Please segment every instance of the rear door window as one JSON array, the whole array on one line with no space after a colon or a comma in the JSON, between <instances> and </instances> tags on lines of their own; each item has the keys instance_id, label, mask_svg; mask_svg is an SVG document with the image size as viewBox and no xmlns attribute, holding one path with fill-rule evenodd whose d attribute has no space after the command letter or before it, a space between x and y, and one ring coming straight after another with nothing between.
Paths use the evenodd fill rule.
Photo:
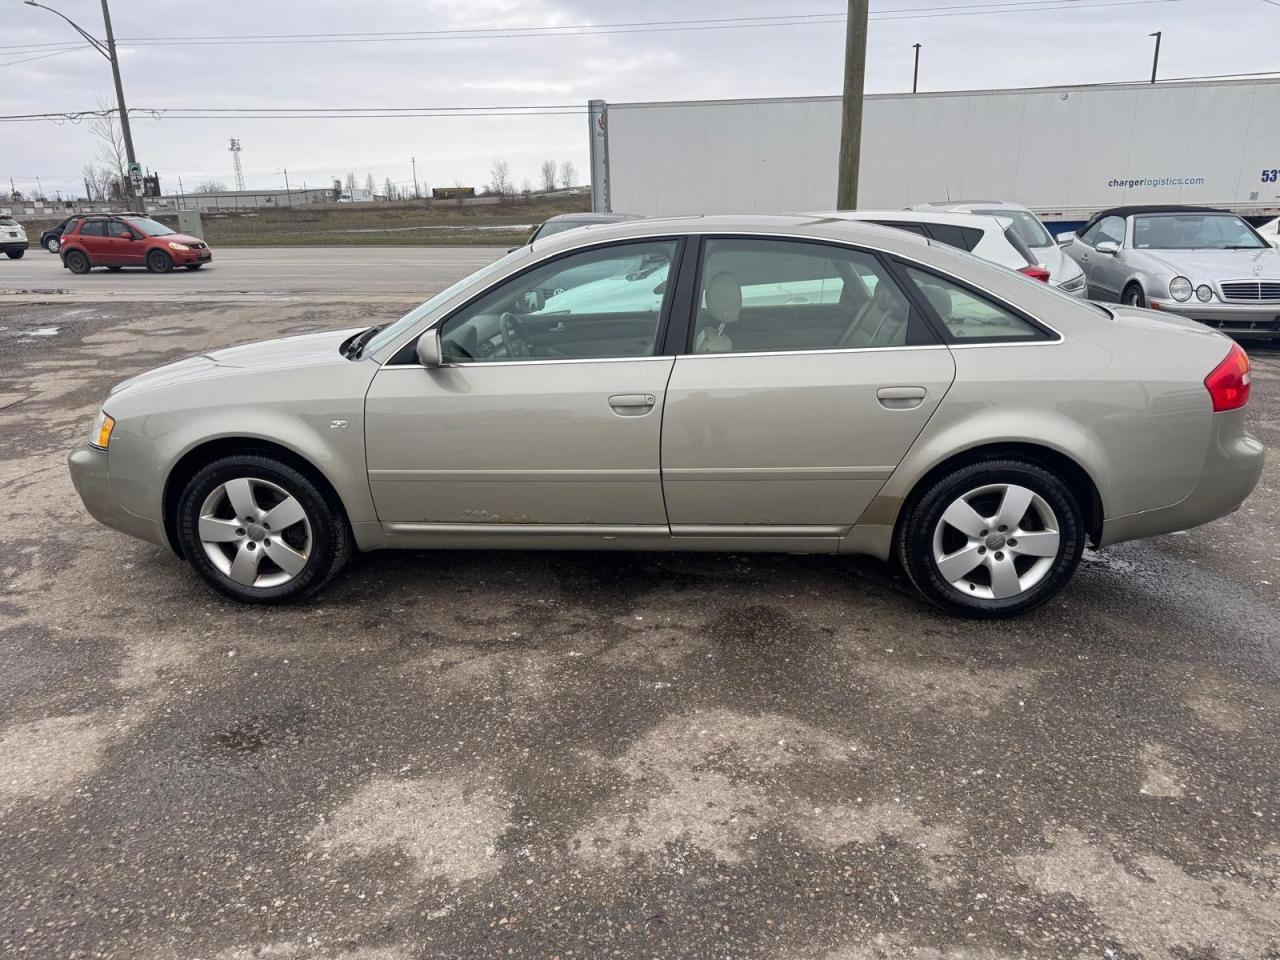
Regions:
<instances>
[{"instance_id":1,"label":"rear door window","mask_svg":"<svg viewBox=\"0 0 1280 960\"><path fill-rule=\"evenodd\" d=\"M953 224L929 223L925 229L932 240L966 251L972 251L982 237L982 230L970 227L964 227Z\"/></svg>"},{"instance_id":2,"label":"rear door window","mask_svg":"<svg viewBox=\"0 0 1280 960\"><path fill-rule=\"evenodd\" d=\"M87 221L82 224L79 234L82 236L87 236L102 237L107 235L106 228L106 222L102 221Z\"/></svg>"}]
</instances>

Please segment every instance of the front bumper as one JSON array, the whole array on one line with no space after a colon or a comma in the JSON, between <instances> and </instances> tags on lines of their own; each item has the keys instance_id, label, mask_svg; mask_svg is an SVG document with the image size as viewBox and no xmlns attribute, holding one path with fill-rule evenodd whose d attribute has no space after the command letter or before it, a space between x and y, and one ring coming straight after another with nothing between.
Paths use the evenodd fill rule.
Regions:
<instances>
[{"instance_id":1,"label":"front bumper","mask_svg":"<svg viewBox=\"0 0 1280 960\"><path fill-rule=\"evenodd\" d=\"M188 250L184 251L170 250L169 252L174 260L175 264L184 266L190 264L211 262L212 258L212 251L207 247L199 250Z\"/></svg>"},{"instance_id":2,"label":"front bumper","mask_svg":"<svg viewBox=\"0 0 1280 960\"><path fill-rule=\"evenodd\" d=\"M1203 303L1195 299L1185 302L1180 302L1169 299L1152 299L1149 304L1150 309L1169 313L1191 319L1236 337L1275 338L1280 336L1280 302L1244 303L1226 303L1219 301Z\"/></svg>"},{"instance_id":3,"label":"front bumper","mask_svg":"<svg viewBox=\"0 0 1280 960\"><path fill-rule=\"evenodd\" d=\"M163 546L169 546L162 524L157 521L135 515L124 508L114 494L111 487L107 451L83 444L71 451L68 460L68 465L74 487L90 515L103 524L126 534Z\"/></svg>"},{"instance_id":4,"label":"front bumper","mask_svg":"<svg viewBox=\"0 0 1280 960\"><path fill-rule=\"evenodd\" d=\"M1218 519L1236 510L1251 493L1260 479L1265 459L1265 450L1262 444L1243 429L1244 409L1214 414L1214 434L1198 484L1187 497L1171 506L1104 520L1100 546L1187 529Z\"/></svg>"}]
</instances>

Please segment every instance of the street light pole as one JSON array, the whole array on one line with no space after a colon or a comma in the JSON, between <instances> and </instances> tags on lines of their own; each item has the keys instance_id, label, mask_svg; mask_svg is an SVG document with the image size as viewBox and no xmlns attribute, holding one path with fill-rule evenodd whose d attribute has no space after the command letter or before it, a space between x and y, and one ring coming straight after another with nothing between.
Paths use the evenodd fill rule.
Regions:
<instances>
[{"instance_id":1,"label":"street light pole","mask_svg":"<svg viewBox=\"0 0 1280 960\"><path fill-rule=\"evenodd\" d=\"M26 4L52 13L64 20L110 63L112 70L120 123L125 146L127 160L131 168L137 163L132 137L127 107L125 101L109 8L107 0L101 0L107 42L104 44L62 13L35 0L25 0ZM135 196L131 177L122 186L129 196Z\"/></svg>"},{"instance_id":2,"label":"street light pole","mask_svg":"<svg viewBox=\"0 0 1280 960\"><path fill-rule=\"evenodd\" d=\"M921 44L917 42L913 44L914 50L914 63L912 93L914 94L917 92L919 63L920 57Z\"/></svg>"},{"instance_id":3,"label":"street light pole","mask_svg":"<svg viewBox=\"0 0 1280 960\"><path fill-rule=\"evenodd\" d=\"M1148 35L1155 38L1155 42L1153 59L1151 77L1151 84L1157 83L1157 72L1161 41L1162 31L1157 31Z\"/></svg>"}]
</instances>

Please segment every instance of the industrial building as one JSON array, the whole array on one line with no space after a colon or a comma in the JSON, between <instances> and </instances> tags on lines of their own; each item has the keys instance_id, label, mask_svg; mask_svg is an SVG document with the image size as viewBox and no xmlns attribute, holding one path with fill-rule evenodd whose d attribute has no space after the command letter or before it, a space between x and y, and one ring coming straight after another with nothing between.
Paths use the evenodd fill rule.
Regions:
<instances>
[{"instance_id":1,"label":"industrial building","mask_svg":"<svg viewBox=\"0 0 1280 960\"><path fill-rule=\"evenodd\" d=\"M1077 86L867 96L864 111L858 206L876 208L950 199L1000 199L1021 202L1050 220L1079 221L1092 211L1120 203L1189 203L1217 205L1256 217L1280 214L1280 123L1280 79ZM834 208L842 98L826 97L612 104L590 101L593 208L653 216L817 211Z\"/></svg>"}]
</instances>

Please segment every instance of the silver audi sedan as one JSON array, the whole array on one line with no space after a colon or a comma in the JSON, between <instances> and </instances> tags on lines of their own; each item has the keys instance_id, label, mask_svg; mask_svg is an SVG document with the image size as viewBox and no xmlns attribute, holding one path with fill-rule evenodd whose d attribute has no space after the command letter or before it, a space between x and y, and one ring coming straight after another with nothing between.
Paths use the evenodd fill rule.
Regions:
<instances>
[{"instance_id":1,"label":"silver audi sedan","mask_svg":"<svg viewBox=\"0 0 1280 960\"><path fill-rule=\"evenodd\" d=\"M385 325L231 347L163 366L116 386L69 463L87 510L110 527L175 550L217 591L246 602L283 601L314 593L337 573L354 548L467 548L817 552L897 559L924 596L946 610L977 617L1015 616L1046 601L1069 580L1087 543L1105 545L1203 524L1236 509L1260 478L1264 448L1245 430L1250 361L1233 341L1194 323L1130 308L1103 309L945 245L892 228L809 217L709 217L588 227L521 247ZM586 266L599 276L566 289L558 278Z\"/></svg>"},{"instance_id":2,"label":"silver audi sedan","mask_svg":"<svg viewBox=\"0 0 1280 960\"><path fill-rule=\"evenodd\" d=\"M1154 309L1187 317L1239 338L1280 338L1280 250L1273 249L1255 229L1235 214L1211 208L1179 206L1138 206L1114 208L1100 212L1078 230L1058 237L1067 255L1078 262L1086 274L1090 298Z\"/></svg>"}]
</instances>

